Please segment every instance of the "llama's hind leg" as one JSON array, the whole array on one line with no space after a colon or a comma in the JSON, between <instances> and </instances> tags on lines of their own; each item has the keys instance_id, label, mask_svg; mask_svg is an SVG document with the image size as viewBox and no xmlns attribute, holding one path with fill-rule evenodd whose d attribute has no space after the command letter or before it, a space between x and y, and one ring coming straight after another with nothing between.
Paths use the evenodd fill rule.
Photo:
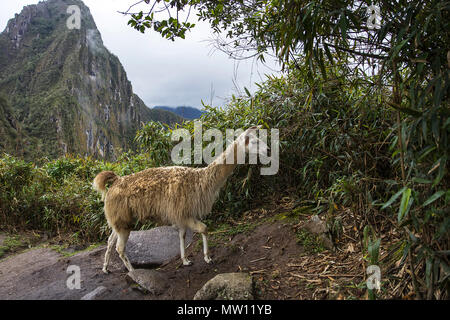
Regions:
<instances>
[{"instance_id":1,"label":"llama's hind leg","mask_svg":"<svg viewBox=\"0 0 450 320\"><path fill-rule=\"evenodd\" d=\"M209 256L208 249L208 244L206 235L207 233L207 226L203 223L201 221L195 220L191 220L188 224L189 227L192 231L200 233L202 235L203 249L204 258L205 262L209 264L210 262L211 264L212 260Z\"/></svg>"},{"instance_id":2,"label":"llama's hind leg","mask_svg":"<svg viewBox=\"0 0 450 320\"><path fill-rule=\"evenodd\" d=\"M179 236L180 244L180 254L183 265L187 266L192 264L192 262L188 260L185 256L185 239L186 229L183 227L178 227Z\"/></svg>"},{"instance_id":3,"label":"llama's hind leg","mask_svg":"<svg viewBox=\"0 0 450 320\"><path fill-rule=\"evenodd\" d=\"M124 263L126 268L129 270L127 271L133 271L134 269L131 264L125 252L126 244L127 243L130 232L130 230L126 230L122 229L123 230L116 230L117 236L118 236L118 240L116 246L116 251L118 252L119 256Z\"/></svg>"},{"instance_id":4,"label":"llama's hind leg","mask_svg":"<svg viewBox=\"0 0 450 320\"><path fill-rule=\"evenodd\" d=\"M117 235L113 230L110 236L109 236L107 248L105 255L103 268L102 271L107 274L108 272L108 266L110 262L111 255L112 249L117 240Z\"/></svg>"}]
</instances>

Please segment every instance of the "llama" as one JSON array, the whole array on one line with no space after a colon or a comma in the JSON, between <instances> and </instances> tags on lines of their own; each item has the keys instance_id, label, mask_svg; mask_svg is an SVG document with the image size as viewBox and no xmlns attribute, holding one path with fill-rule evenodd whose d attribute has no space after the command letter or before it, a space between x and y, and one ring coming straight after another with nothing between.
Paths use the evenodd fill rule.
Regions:
<instances>
[{"instance_id":1,"label":"llama","mask_svg":"<svg viewBox=\"0 0 450 320\"><path fill-rule=\"evenodd\" d=\"M105 171L98 174L95 178L93 184L94 189L102 194L106 219L113 232L109 237L102 271L108 274L108 267L113 246L116 242L116 250L128 270L132 272L133 268L125 252L126 244L131 230L136 220L141 221L150 220L165 225L173 225L178 229L180 244L180 254L183 265L191 265L191 261L185 257L185 236L187 228L202 235L204 261L208 264L212 261L208 254L207 229L206 225L199 220L209 214L220 190L237 165L238 148L248 154L267 154L268 146L255 135L255 130L260 129L261 125L247 129L212 162L207 167L199 168L176 166L150 168L131 175L120 177L111 171ZM234 161L225 160L234 155ZM105 190L108 183L110 185L109 189Z\"/></svg>"}]
</instances>

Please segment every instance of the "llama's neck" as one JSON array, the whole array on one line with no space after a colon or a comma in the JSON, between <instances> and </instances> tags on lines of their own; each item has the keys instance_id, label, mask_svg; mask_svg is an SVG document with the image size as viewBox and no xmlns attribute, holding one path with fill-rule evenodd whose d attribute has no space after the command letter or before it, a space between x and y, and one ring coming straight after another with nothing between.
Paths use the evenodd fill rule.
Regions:
<instances>
[{"instance_id":1,"label":"llama's neck","mask_svg":"<svg viewBox=\"0 0 450 320\"><path fill-rule=\"evenodd\" d=\"M225 151L220 155L210 164L205 169L208 173L211 178L211 182L214 184L213 188L218 192L222 186L223 186L227 179L233 172L237 164L237 150L238 144L235 140L231 145L229 145ZM227 160L232 152L234 156L234 160L231 164L227 164Z\"/></svg>"}]
</instances>

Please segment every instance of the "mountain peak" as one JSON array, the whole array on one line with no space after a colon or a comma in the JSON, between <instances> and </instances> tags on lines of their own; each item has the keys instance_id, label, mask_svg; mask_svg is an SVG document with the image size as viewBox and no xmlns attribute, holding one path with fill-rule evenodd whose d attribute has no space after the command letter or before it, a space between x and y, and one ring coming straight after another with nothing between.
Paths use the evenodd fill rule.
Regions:
<instances>
[{"instance_id":1,"label":"mountain peak","mask_svg":"<svg viewBox=\"0 0 450 320\"><path fill-rule=\"evenodd\" d=\"M127 150L133 146L133 138L141 123L150 120L162 120L168 122L180 121L178 117L156 112L148 109L139 97L133 93L131 84L119 59L106 49L89 9L81 0L48 0L24 7L22 12L9 21L5 30L0 36L0 93L8 105L7 109L12 111L20 133L14 143L16 153L28 157L47 155L54 157L68 153L77 153L111 159L115 158L118 149ZM79 5L81 13L81 27L77 29L69 29L66 22L71 16L69 5Z\"/></svg>"},{"instance_id":2,"label":"mountain peak","mask_svg":"<svg viewBox=\"0 0 450 320\"><path fill-rule=\"evenodd\" d=\"M57 30L62 33L66 33L72 31L67 26L67 22L72 15L68 11L69 7L75 5L80 9L80 30L85 30L89 29L98 30L88 7L81 0L46 0L35 4L24 6L20 14L15 14L15 17L9 20L4 31L14 43L15 47L19 48L22 41L26 37L29 32L44 37L51 35L51 33Z\"/></svg>"}]
</instances>

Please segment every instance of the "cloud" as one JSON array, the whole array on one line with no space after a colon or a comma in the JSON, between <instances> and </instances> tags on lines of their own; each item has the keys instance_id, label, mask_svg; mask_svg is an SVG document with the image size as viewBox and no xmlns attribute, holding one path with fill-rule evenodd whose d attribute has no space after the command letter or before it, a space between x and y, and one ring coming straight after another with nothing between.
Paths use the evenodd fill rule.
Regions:
<instances>
[{"instance_id":1,"label":"cloud","mask_svg":"<svg viewBox=\"0 0 450 320\"><path fill-rule=\"evenodd\" d=\"M133 86L134 92L138 94L148 106L163 105L175 106L188 105L200 108L202 100L209 103L212 99L214 105L220 105L224 103L223 98L230 97L232 93L236 93L235 82L242 91L244 86L253 91L256 87L253 82L261 82L265 73L273 73L272 69L256 64L252 60L236 62L228 57L223 53L218 51L211 53L211 44L207 41L212 35L208 24L195 21L196 25L192 32L187 34L185 40L179 39L174 42L164 39L156 32L148 31L143 35L127 25L129 18L117 12L124 11L134 2L130 0L84 0L85 4L89 7L102 37L105 46L120 59ZM2 0L2 10L0 14L0 26L3 31L8 20L13 17L15 13L19 13L24 5L37 3L37 0L18 1L14 0ZM271 68L277 68L275 63L271 63Z\"/></svg>"}]
</instances>

